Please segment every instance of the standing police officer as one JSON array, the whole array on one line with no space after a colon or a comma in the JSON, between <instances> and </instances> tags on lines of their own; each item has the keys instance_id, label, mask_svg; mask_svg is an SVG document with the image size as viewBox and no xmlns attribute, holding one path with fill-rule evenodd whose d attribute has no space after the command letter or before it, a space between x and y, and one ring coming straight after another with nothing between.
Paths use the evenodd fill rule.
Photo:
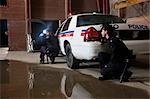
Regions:
<instances>
[{"instance_id":1,"label":"standing police officer","mask_svg":"<svg viewBox=\"0 0 150 99\"><path fill-rule=\"evenodd\" d=\"M129 51L125 44L118 38L116 36L114 32L115 28L108 24L104 24L101 30L101 34L102 38L101 43L102 41L102 46L106 48L109 51L105 52L100 52L98 58L99 56L99 59L101 66L100 66L102 78L100 76L99 79L111 79L115 78L119 79L121 74L122 74L123 70L125 66L125 59L129 52ZM128 71L125 73L124 82L126 79L127 81L130 76L131 76L132 72Z\"/></svg>"}]
</instances>

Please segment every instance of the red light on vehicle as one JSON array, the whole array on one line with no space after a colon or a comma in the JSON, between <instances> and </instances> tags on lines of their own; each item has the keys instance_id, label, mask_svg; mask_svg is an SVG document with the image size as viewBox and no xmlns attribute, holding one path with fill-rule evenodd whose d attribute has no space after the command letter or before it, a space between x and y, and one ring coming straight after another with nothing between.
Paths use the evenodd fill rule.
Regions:
<instances>
[{"instance_id":1,"label":"red light on vehicle","mask_svg":"<svg viewBox=\"0 0 150 99\"><path fill-rule=\"evenodd\" d=\"M95 28L91 27L87 29L84 36L84 41L95 41L99 40L99 34L97 30Z\"/></svg>"}]
</instances>

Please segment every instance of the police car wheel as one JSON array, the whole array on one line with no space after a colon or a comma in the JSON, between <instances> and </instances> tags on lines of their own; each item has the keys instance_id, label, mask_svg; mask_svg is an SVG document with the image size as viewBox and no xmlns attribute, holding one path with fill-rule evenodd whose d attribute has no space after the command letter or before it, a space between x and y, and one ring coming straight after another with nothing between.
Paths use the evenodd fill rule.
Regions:
<instances>
[{"instance_id":1,"label":"police car wheel","mask_svg":"<svg viewBox=\"0 0 150 99\"><path fill-rule=\"evenodd\" d=\"M79 62L73 55L71 49L70 44L67 44L65 48L66 54L66 59L68 67L72 68L70 69L75 69L79 68Z\"/></svg>"}]
</instances>

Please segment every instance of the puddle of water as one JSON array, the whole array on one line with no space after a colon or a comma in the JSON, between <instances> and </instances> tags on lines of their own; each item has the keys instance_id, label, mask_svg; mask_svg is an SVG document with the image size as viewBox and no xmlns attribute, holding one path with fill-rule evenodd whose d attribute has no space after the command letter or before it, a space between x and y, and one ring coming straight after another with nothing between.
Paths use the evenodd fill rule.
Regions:
<instances>
[{"instance_id":1,"label":"puddle of water","mask_svg":"<svg viewBox=\"0 0 150 99\"><path fill-rule=\"evenodd\" d=\"M0 61L0 78L0 98L23 98L27 99L34 98L41 98L60 99L64 99L68 97L72 97L70 98L74 99L81 98L79 99L95 98L149 98L149 97L148 93L140 89L115 84L110 81L100 81L90 76L84 75L76 71L70 71L70 70L54 68L46 67L39 66L35 64L29 64L21 62L15 61L10 61L6 60L4 61Z\"/></svg>"}]
</instances>

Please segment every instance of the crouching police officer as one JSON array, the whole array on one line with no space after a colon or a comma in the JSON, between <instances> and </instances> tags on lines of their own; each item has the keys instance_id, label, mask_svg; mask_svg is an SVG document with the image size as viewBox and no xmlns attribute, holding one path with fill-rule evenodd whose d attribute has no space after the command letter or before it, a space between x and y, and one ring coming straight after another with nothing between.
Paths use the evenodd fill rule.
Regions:
<instances>
[{"instance_id":1,"label":"crouching police officer","mask_svg":"<svg viewBox=\"0 0 150 99\"><path fill-rule=\"evenodd\" d=\"M49 64L48 59L49 57L51 61L51 63L54 63L56 55L57 56L59 52L58 40L57 39L48 28L47 30L43 30L43 33L40 34L41 41L42 43L41 42L40 56L40 63L42 63L42 65L45 61L45 54L47 57L47 61Z\"/></svg>"},{"instance_id":2,"label":"crouching police officer","mask_svg":"<svg viewBox=\"0 0 150 99\"><path fill-rule=\"evenodd\" d=\"M105 50L107 52L100 52L98 56L99 58L100 66L100 70L102 77L99 77L100 81L102 78L102 80L107 79L119 79L125 67L125 59L129 52L129 51L125 44L118 38L116 36L114 32L115 28L108 24L104 24L101 30L101 34L102 38L101 42L103 47L106 49L107 49L107 51ZM125 81L127 81L132 74L133 73L128 70L127 70L123 79Z\"/></svg>"}]
</instances>

